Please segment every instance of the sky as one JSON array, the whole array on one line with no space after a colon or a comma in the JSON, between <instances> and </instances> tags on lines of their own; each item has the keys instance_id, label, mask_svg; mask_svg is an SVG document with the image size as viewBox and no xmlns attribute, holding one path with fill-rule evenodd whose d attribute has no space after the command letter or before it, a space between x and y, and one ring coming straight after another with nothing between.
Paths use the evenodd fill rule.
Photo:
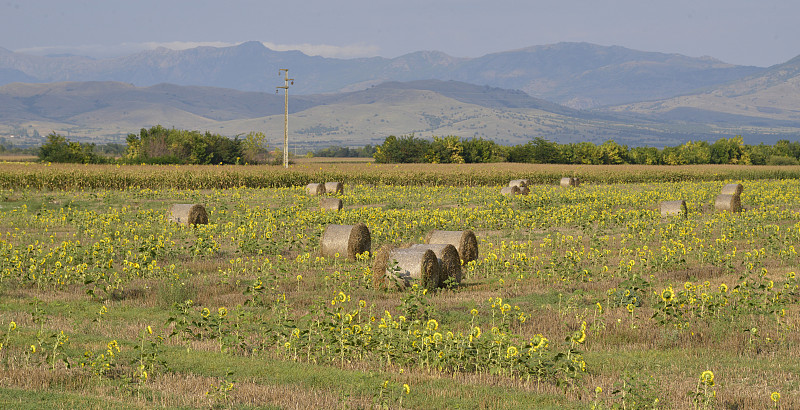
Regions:
<instances>
[{"instance_id":1,"label":"sky","mask_svg":"<svg viewBox=\"0 0 800 410\"><path fill-rule=\"evenodd\" d=\"M161 46L174 49L185 49L202 45L229 46L248 41L258 41L275 50L300 50L307 54L341 58L380 56L391 58L419 50L437 50L456 57L478 57L486 54L561 42L585 42L608 46L617 45L638 50L681 54L693 57L710 56L729 63L765 67L784 62L800 54L799 0L373 0L58 0L0 0L0 48L31 54L76 54L102 58L115 57Z\"/></svg>"}]
</instances>

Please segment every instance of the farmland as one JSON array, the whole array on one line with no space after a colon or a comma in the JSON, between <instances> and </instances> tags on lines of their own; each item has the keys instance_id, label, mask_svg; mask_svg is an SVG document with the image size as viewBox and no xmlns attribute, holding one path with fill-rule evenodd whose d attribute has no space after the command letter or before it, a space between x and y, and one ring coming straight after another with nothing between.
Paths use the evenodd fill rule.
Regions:
<instances>
[{"instance_id":1,"label":"farmland","mask_svg":"<svg viewBox=\"0 0 800 410\"><path fill-rule=\"evenodd\" d=\"M281 408L628 408L800 408L800 256L800 167L704 166L700 167L488 165L377 165L369 163L302 163L287 170L264 166L130 166L0 163L0 406L6 407L156 408L160 407ZM372 288L372 256L325 258L319 254L320 238L328 224L367 224L373 245L421 243L430 230L473 230L478 238L479 258L465 265L462 285L436 290L381 291ZM320 199L304 192L307 182L345 181L342 212L318 211ZM173 203L204 204L210 224L191 227L166 222L168 210ZM744 184L741 213L715 212L714 200L723 184L734 181ZM513 178L530 178L534 183L528 196L501 197L499 188ZM683 199L689 204L687 217L661 217L659 202ZM555 183L566 174L584 181L578 188L559 188Z\"/></svg>"}]
</instances>

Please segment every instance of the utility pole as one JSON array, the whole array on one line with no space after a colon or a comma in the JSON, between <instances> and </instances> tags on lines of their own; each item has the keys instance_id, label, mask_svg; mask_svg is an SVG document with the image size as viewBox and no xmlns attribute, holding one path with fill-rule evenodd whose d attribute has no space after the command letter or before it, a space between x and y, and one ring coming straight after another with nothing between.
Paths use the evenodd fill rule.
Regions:
<instances>
[{"instance_id":1,"label":"utility pole","mask_svg":"<svg viewBox=\"0 0 800 410\"><path fill-rule=\"evenodd\" d=\"M284 89L285 93L285 107L284 130L284 142L283 159L284 167L288 169L288 91L290 82L292 86L294 79L290 79L288 75L288 69L279 69L279 77L283 71L285 78L285 86L276 86L276 93L278 93L279 89Z\"/></svg>"}]
</instances>

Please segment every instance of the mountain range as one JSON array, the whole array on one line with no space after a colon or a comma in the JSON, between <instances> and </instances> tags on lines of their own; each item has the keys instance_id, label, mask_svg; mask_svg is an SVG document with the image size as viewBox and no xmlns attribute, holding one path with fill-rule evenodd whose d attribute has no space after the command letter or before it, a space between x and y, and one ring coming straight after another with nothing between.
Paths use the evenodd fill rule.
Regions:
<instances>
[{"instance_id":1,"label":"mountain range","mask_svg":"<svg viewBox=\"0 0 800 410\"><path fill-rule=\"evenodd\" d=\"M308 56L296 51L276 52L255 41L231 47L202 47L181 51L159 49L103 61L79 56L32 56L0 49L0 131L52 130L99 142L120 142L126 134L156 124L185 129L207 130L231 136L253 131L265 131L272 141L283 140L283 95L275 95L275 86L284 84L277 68L289 68L295 83L290 88L290 128L297 147L377 143L390 134L478 136L509 144L523 143L538 135L558 142L615 140L634 145L669 145L692 139L713 139L738 133L754 141L773 141L780 138L797 139L800 127L800 57L769 68L735 66L708 57L696 58L580 43L562 43L491 54L476 58L458 58L427 50L395 58L338 59Z\"/></svg>"}]
</instances>

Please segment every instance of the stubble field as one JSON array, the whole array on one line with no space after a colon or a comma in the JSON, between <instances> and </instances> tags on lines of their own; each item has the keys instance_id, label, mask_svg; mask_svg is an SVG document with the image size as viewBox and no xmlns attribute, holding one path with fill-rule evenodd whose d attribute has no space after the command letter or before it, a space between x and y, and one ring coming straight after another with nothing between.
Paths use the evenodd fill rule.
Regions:
<instances>
[{"instance_id":1,"label":"stubble field","mask_svg":"<svg viewBox=\"0 0 800 410\"><path fill-rule=\"evenodd\" d=\"M272 167L190 167L0 164L0 406L16 408L66 407L121 408L199 407L240 408L796 408L800 407L800 290L798 246L800 242L800 167L615 167L503 165L457 166L300 163L287 171ZM465 264L462 284L429 291L420 288L386 291L373 289L372 254L352 259L320 256L320 236L328 225L365 223L370 230L373 252L383 245L421 243L431 230L473 230L478 238L479 259ZM345 181L342 212L319 211L320 198L305 193L306 182ZM209 224L190 227L167 222L168 209L173 203L202 203L208 212ZM743 213L717 212L713 203L724 183L743 183ZM500 186L517 177L535 181L528 196L501 197ZM682 199L688 203L687 217L661 217L659 202ZM560 188L556 182L566 174L587 181L576 188Z\"/></svg>"}]
</instances>

